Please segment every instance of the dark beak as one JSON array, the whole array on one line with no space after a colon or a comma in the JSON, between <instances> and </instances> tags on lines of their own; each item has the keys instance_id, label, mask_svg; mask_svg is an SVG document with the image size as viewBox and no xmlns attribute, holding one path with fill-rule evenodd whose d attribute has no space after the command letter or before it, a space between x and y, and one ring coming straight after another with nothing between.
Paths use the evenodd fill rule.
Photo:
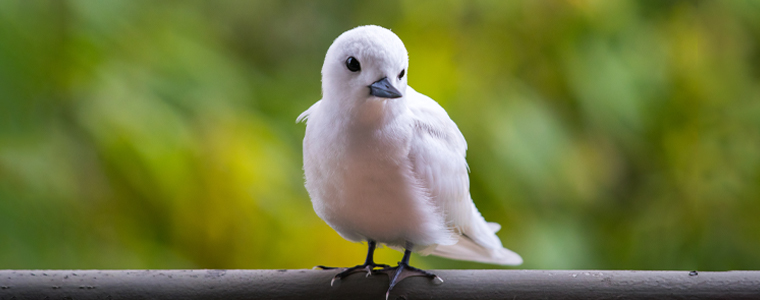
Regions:
<instances>
[{"instance_id":1,"label":"dark beak","mask_svg":"<svg viewBox=\"0 0 760 300\"><path fill-rule=\"evenodd\" d=\"M389 81L387 77L382 79L375 82L369 86L370 90L370 94L377 97L386 98L398 98L403 96Z\"/></svg>"}]
</instances>

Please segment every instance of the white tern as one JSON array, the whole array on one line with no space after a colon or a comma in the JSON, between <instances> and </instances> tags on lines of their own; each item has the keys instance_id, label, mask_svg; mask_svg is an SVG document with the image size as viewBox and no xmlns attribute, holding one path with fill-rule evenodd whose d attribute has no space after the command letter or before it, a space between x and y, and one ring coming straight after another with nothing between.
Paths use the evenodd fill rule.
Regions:
<instances>
[{"instance_id":1,"label":"white tern","mask_svg":"<svg viewBox=\"0 0 760 300\"><path fill-rule=\"evenodd\" d=\"M448 258L504 265L519 265L523 261L519 255L505 248L495 233L501 225L486 222L475 206L469 192L468 167L465 158L467 145L462 133L438 103L408 86L408 53L401 39L390 30L369 24L342 33L328 49L322 69L322 98L299 116L297 121L306 121L306 130L303 142L303 158L306 186L316 213L345 239L355 242L368 242L369 248L365 264L346 269L334 277L333 281L358 271L387 273L391 278L390 291L396 283L409 276L424 276L441 279L431 273L409 266L409 256L412 251L425 255L431 254ZM405 252L402 261L395 268L373 263L373 252L378 242ZM387 267L381 270L373 270L378 267Z\"/></svg>"}]
</instances>

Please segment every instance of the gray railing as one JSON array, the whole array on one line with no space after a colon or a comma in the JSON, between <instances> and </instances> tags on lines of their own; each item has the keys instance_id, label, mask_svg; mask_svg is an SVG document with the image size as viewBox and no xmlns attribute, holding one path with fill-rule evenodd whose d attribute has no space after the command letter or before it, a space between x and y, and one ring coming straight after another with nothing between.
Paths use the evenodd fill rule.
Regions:
<instances>
[{"instance_id":1,"label":"gray railing","mask_svg":"<svg viewBox=\"0 0 760 300\"><path fill-rule=\"evenodd\" d=\"M330 280L336 271L322 270L0 270L0 299L231 299L384 299L389 280L384 274L367 277L359 273L350 276L330 287ZM563 271L541 270L433 270L445 280L443 284L436 284L426 278L416 277L404 280L392 292L389 299L648 299L760 299L760 271L701 272L677 271Z\"/></svg>"}]
</instances>

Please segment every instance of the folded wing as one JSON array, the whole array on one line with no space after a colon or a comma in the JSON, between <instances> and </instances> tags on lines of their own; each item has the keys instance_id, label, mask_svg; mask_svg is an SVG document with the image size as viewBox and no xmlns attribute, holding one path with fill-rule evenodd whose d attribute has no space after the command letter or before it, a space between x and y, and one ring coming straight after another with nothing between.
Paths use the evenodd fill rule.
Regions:
<instances>
[{"instance_id":1,"label":"folded wing","mask_svg":"<svg viewBox=\"0 0 760 300\"><path fill-rule=\"evenodd\" d=\"M443 108L438 103L408 87L407 95L408 107L413 115L415 132L409 155L415 174L426 187L434 204L444 216L448 226L460 234L458 242L452 245L440 245L422 250L421 254L431 254L448 258L506 265L518 265L523 262L519 255L503 247L495 233L499 228L498 224L486 222L475 206L470 196L468 170L465 158L467 146L462 134Z\"/></svg>"}]
</instances>

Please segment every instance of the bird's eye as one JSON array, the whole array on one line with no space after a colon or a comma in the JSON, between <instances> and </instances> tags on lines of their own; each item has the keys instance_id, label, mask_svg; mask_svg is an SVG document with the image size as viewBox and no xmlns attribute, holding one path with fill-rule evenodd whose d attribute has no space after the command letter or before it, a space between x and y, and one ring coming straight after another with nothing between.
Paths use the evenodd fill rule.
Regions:
<instances>
[{"instance_id":1,"label":"bird's eye","mask_svg":"<svg viewBox=\"0 0 760 300\"><path fill-rule=\"evenodd\" d=\"M405 70L403 70L399 73L398 78L401 79L403 78L405 74Z\"/></svg>"},{"instance_id":2,"label":"bird's eye","mask_svg":"<svg viewBox=\"0 0 760 300\"><path fill-rule=\"evenodd\" d=\"M360 64L358 60L352 56L346 60L346 65L348 69L352 72L356 72L361 70Z\"/></svg>"}]
</instances>

